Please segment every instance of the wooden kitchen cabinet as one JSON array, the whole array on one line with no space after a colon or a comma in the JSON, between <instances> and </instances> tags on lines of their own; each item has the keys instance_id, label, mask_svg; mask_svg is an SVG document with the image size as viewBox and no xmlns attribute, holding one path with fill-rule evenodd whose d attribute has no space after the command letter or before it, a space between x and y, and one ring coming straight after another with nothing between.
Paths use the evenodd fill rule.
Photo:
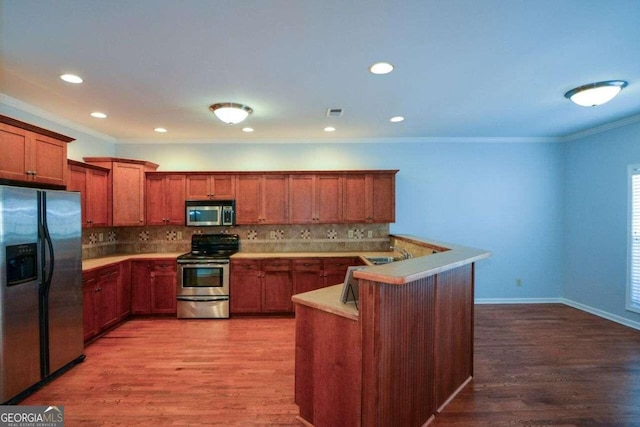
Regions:
<instances>
[{"instance_id":1,"label":"wooden kitchen cabinet","mask_svg":"<svg viewBox=\"0 0 640 427\"><path fill-rule=\"evenodd\" d=\"M116 325L121 319L119 315L118 298L118 291L121 278L119 265L115 265L94 270L83 274L83 318L84 338L85 342Z\"/></svg>"},{"instance_id":2,"label":"wooden kitchen cabinet","mask_svg":"<svg viewBox=\"0 0 640 427\"><path fill-rule=\"evenodd\" d=\"M288 224L288 202L289 176L285 174L243 174L237 176L236 183L236 220L237 224Z\"/></svg>"},{"instance_id":3,"label":"wooden kitchen cabinet","mask_svg":"<svg viewBox=\"0 0 640 427\"><path fill-rule=\"evenodd\" d=\"M343 283L346 272L349 266L362 265L362 261L357 257L332 257L328 258L304 258L294 259L292 267L293 275L294 294L306 292L338 284Z\"/></svg>"},{"instance_id":4,"label":"wooden kitchen cabinet","mask_svg":"<svg viewBox=\"0 0 640 427\"><path fill-rule=\"evenodd\" d=\"M344 177L343 196L344 203L343 216L343 222L357 222L361 223L368 222L390 223L395 221L395 171L389 172L385 171L378 173L366 173L348 174Z\"/></svg>"},{"instance_id":5,"label":"wooden kitchen cabinet","mask_svg":"<svg viewBox=\"0 0 640 427\"><path fill-rule=\"evenodd\" d=\"M342 222L343 212L343 175L325 174L303 175L290 174L288 203L289 213L289 224L336 223Z\"/></svg>"},{"instance_id":6,"label":"wooden kitchen cabinet","mask_svg":"<svg viewBox=\"0 0 640 427\"><path fill-rule=\"evenodd\" d=\"M68 174L67 191L77 191L81 193L82 223L82 228L101 227L105 227L109 226L109 170L101 167L71 160L68 160Z\"/></svg>"},{"instance_id":7,"label":"wooden kitchen cabinet","mask_svg":"<svg viewBox=\"0 0 640 427\"><path fill-rule=\"evenodd\" d=\"M67 181L67 144L75 139L11 118L0 115L0 145L3 151L0 157L0 178L12 180L46 184L52 185L65 186Z\"/></svg>"},{"instance_id":8,"label":"wooden kitchen cabinet","mask_svg":"<svg viewBox=\"0 0 640 427\"><path fill-rule=\"evenodd\" d=\"M111 193L111 225L116 226L140 226L145 224L145 172L151 172L156 170L158 165L150 162L137 160L105 157L84 157L84 162L110 169L109 180L109 186Z\"/></svg>"},{"instance_id":9,"label":"wooden kitchen cabinet","mask_svg":"<svg viewBox=\"0 0 640 427\"><path fill-rule=\"evenodd\" d=\"M240 260L231 260L231 273L230 294L231 314L249 313L253 314L266 313L291 313L293 308L291 301L292 292L291 263L290 259L266 259L262 260L252 259L244 259Z\"/></svg>"},{"instance_id":10,"label":"wooden kitchen cabinet","mask_svg":"<svg viewBox=\"0 0 640 427\"><path fill-rule=\"evenodd\" d=\"M128 260L122 262L119 264L120 274L120 279L118 282L118 292L117 296L118 302L118 314L121 321L127 318L131 312L131 262Z\"/></svg>"},{"instance_id":11,"label":"wooden kitchen cabinet","mask_svg":"<svg viewBox=\"0 0 640 427\"><path fill-rule=\"evenodd\" d=\"M146 225L185 225L185 185L186 179L184 174L146 173L146 191L145 195L146 205Z\"/></svg>"},{"instance_id":12,"label":"wooden kitchen cabinet","mask_svg":"<svg viewBox=\"0 0 640 427\"><path fill-rule=\"evenodd\" d=\"M177 265L175 260L171 259L159 259L155 260L135 260L131 261L131 310L132 314L177 314L176 304L177 292Z\"/></svg>"},{"instance_id":13,"label":"wooden kitchen cabinet","mask_svg":"<svg viewBox=\"0 0 640 427\"><path fill-rule=\"evenodd\" d=\"M186 174L186 200L232 200L236 198L236 188L235 190L236 179L235 175L223 174Z\"/></svg>"}]
</instances>

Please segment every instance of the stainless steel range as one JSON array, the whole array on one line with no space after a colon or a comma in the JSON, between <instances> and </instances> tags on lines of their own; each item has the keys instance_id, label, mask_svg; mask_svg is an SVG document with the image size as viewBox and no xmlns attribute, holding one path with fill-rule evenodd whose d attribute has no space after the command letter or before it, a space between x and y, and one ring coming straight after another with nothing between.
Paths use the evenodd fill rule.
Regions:
<instances>
[{"instance_id":1,"label":"stainless steel range","mask_svg":"<svg viewBox=\"0 0 640 427\"><path fill-rule=\"evenodd\" d=\"M177 311L177 318L229 318L230 294L229 290L230 256L239 251L239 236L234 234L194 234L192 237L191 252L181 255L177 258L178 266Z\"/></svg>"}]
</instances>

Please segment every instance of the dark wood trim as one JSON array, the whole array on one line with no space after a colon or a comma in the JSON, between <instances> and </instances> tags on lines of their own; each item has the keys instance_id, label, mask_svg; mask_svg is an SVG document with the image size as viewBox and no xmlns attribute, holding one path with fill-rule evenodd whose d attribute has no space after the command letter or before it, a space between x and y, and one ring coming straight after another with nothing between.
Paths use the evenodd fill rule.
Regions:
<instances>
[{"instance_id":1,"label":"dark wood trim","mask_svg":"<svg viewBox=\"0 0 640 427\"><path fill-rule=\"evenodd\" d=\"M0 115L0 123L3 123L26 130L50 137L68 143L74 141L75 139L37 126L15 119L2 115Z\"/></svg>"}]
</instances>

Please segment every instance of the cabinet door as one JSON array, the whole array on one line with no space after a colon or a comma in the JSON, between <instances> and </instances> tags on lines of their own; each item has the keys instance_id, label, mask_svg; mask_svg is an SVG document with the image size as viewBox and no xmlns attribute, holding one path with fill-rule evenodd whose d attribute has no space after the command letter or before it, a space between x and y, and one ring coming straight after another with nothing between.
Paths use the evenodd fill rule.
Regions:
<instances>
[{"instance_id":1,"label":"cabinet door","mask_svg":"<svg viewBox=\"0 0 640 427\"><path fill-rule=\"evenodd\" d=\"M235 261L231 261L230 302L231 313L260 313L262 310L262 283L260 265L259 261L253 260L245 260Z\"/></svg>"},{"instance_id":2,"label":"cabinet door","mask_svg":"<svg viewBox=\"0 0 640 427\"><path fill-rule=\"evenodd\" d=\"M158 314L176 314L177 295L176 286L176 269L175 262L168 262L156 261L151 274L151 313Z\"/></svg>"},{"instance_id":3,"label":"cabinet door","mask_svg":"<svg viewBox=\"0 0 640 427\"><path fill-rule=\"evenodd\" d=\"M185 175L172 174L165 177L165 212L168 224L183 225L185 224Z\"/></svg>"},{"instance_id":4,"label":"cabinet door","mask_svg":"<svg viewBox=\"0 0 640 427\"><path fill-rule=\"evenodd\" d=\"M342 176L336 175L317 175L315 182L315 198L314 202L316 223L340 223L343 219L343 180Z\"/></svg>"},{"instance_id":5,"label":"cabinet door","mask_svg":"<svg viewBox=\"0 0 640 427\"><path fill-rule=\"evenodd\" d=\"M371 218L372 222L377 222L388 223L395 222L395 174L375 174L371 176L371 190L369 194L371 194Z\"/></svg>"},{"instance_id":6,"label":"cabinet door","mask_svg":"<svg viewBox=\"0 0 640 427\"><path fill-rule=\"evenodd\" d=\"M237 188L236 205L236 222L239 224L257 224L262 223L261 210L261 193L262 175L241 175L237 177L236 188Z\"/></svg>"},{"instance_id":7,"label":"cabinet door","mask_svg":"<svg viewBox=\"0 0 640 427\"><path fill-rule=\"evenodd\" d=\"M236 180L234 175L211 175L211 190L213 199L222 200L232 200L236 198L235 184Z\"/></svg>"},{"instance_id":8,"label":"cabinet door","mask_svg":"<svg viewBox=\"0 0 640 427\"><path fill-rule=\"evenodd\" d=\"M104 227L109 226L109 180L108 171L98 170L87 168L86 171L86 218L90 227Z\"/></svg>"},{"instance_id":9,"label":"cabinet door","mask_svg":"<svg viewBox=\"0 0 640 427\"><path fill-rule=\"evenodd\" d=\"M144 224L144 186L145 182L144 177L144 167L139 164L114 162L112 171L113 177L113 226L138 226Z\"/></svg>"},{"instance_id":10,"label":"cabinet door","mask_svg":"<svg viewBox=\"0 0 640 427\"><path fill-rule=\"evenodd\" d=\"M344 222L366 222L369 215L368 214L367 203L370 199L366 194L367 184L366 186L367 179L366 174L349 174L344 177L343 194L343 218Z\"/></svg>"},{"instance_id":11,"label":"cabinet door","mask_svg":"<svg viewBox=\"0 0 640 427\"><path fill-rule=\"evenodd\" d=\"M166 223L165 200L165 180L164 176L150 175L146 177L146 225L163 225Z\"/></svg>"},{"instance_id":12,"label":"cabinet door","mask_svg":"<svg viewBox=\"0 0 640 427\"><path fill-rule=\"evenodd\" d=\"M74 165L69 165L67 187L67 191L75 191L80 192L81 204L82 227L84 228L89 225L87 214L87 169L83 167Z\"/></svg>"},{"instance_id":13,"label":"cabinet door","mask_svg":"<svg viewBox=\"0 0 640 427\"><path fill-rule=\"evenodd\" d=\"M131 310L131 265L130 261L124 261L119 264L120 274L118 285L118 311L119 319L122 320L126 319L129 315Z\"/></svg>"},{"instance_id":14,"label":"cabinet door","mask_svg":"<svg viewBox=\"0 0 640 427\"><path fill-rule=\"evenodd\" d=\"M89 273L83 273L82 283L83 303L83 321L84 341L86 342L96 336L99 332L97 318L96 300L97 300L96 294L97 290L97 276L91 272Z\"/></svg>"},{"instance_id":15,"label":"cabinet door","mask_svg":"<svg viewBox=\"0 0 640 427\"><path fill-rule=\"evenodd\" d=\"M210 186L210 177L207 175L188 175L186 178L186 200L205 200L210 198L212 194Z\"/></svg>"},{"instance_id":16,"label":"cabinet door","mask_svg":"<svg viewBox=\"0 0 640 427\"><path fill-rule=\"evenodd\" d=\"M317 258L305 258L301 259L293 259L293 281L294 289L293 293L296 294L314 290L324 287L324 281L322 260Z\"/></svg>"},{"instance_id":17,"label":"cabinet door","mask_svg":"<svg viewBox=\"0 0 640 427\"><path fill-rule=\"evenodd\" d=\"M119 267L110 267L104 271L100 272L98 278L98 296L99 300L98 309L98 317L99 329L104 330L116 324L119 320L118 305L118 291Z\"/></svg>"},{"instance_id":18,"label":"cabinet door","mask_svg":"<svg viewBox=\"0 0 640 427\"><path fill-rule=\"evenodd\" d=\"M44 135L32 133L33 142L32 161L33 166L32 168L35 173L35 181L42 183L60 185L65 185L66 181L67 165L67 143Z\"/></svg>"},{"instance_id":19,"label":"cabinet door","mask_svg":"<svg viewBox=\"0 0 640 427\"><path fill-rule=\"evenodd\" d=\"M324 278L325 286L331 286L343 283L348 267L354 265L359 265L359 259L355 257L341 257L337 258L326 258L323 260Z\"/></svg>"},{"instance_id":20,"label":"cabinet door","mask_svg":"<svg viewBox=\"0 0 640 427\"><path fill-rule=\"evenodd\" d=\"M150 314L151 312L150 298L151 288L151 263L148 261L131 261L131 312L134 314Z\"/></svg>"},{"instance_id":21,"label":"cabinet door","mask_svg":"<svg viewBox=\"0 0 640 427\"><path fill-rule=\"evenodd\" d=\"M294 224L305 224L314 223L316 219L314 209L314 191L315 177L312 175L291 175L289 181L289 223Z\"/></svg>"},{"instance_id":22,"label":"cabinet door","mask_svg":"<svg viewBox=\"0 0 640 427\"><path fill-rule=\"evenodd\" d=\"M291 299L292 295L292 280L290 271L263 271L263 305L262 307L264 312L292 312L293 308Z\"/></svg>"},{"instance_id":23,"label":"cabinet door","mask_svg":"<svg viewBox=\"0 0 640 427\"><path fill-rule=\"evenodd\" d=\"M264 224L288 224L288 196L289 180L287 175L265 175L264 178L262 192L262 216Z\"/></svg>"},{"instance_id":24,"label":"cabinet door","mask_svg":"<svg viewBox=\"0 0 640 427\"><path fill-rule=\"evenodd\" d=\"M24 180L28 179L26 162L29 143L25 131L15 127L0 123L0 145L2 148L2 155L0 155L0 178L15 180Z\"/></svg>"}]
</instances>

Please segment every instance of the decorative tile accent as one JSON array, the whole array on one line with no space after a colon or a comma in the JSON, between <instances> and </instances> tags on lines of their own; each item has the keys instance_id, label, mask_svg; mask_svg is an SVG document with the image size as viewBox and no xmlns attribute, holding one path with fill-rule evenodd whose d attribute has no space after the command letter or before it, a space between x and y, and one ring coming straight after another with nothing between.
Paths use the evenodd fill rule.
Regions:
<instances>
[{"instance_id":1,"label":"decorative tile accent","mask_svg":"<svg viewBox=\"0 0 640 427\"><path fill-rule=\"evenodd\" d=\"M89 236L89 244L96 244L98 241L98 237L97 233L90 233Z\"/></svg>"},{"instance_id":2,"label":"decorative tile accent","mask_svg":"<svg viewBox=\"0 0 640 427\"><path fill-rule=\"evenodd\" d=\"M247 240L257 240L258 233L257 230L248 230L247 235Z\"/></svg>"},{"instance_id":3,"label":"decorative tile accent","mask_svg":"<svg viewBox=\"0 0 640 427\"><path fill-rule=\"evenodd\" d=\"M332 240L337 239L337 231L334 229L331 229L327 230L327 239L328 239Z\"/></svg>"},{"instance_id":4,"label":"decorative tile accent","mask_svg":"<svg viewBox=\"0 0 640 427\"><path fill-rule=\"evenodd\" d=\"M304 229L300 231L300 238L304 240L312 239L311 238L311 231L308 229Z\"/></svg>"},{"instance_id":5,"label":"decorative tile accent","mask_svg":"<svg viewBox=\"0 0 640 427\"><path fill-rule=\"evenodd\" d=\"M362 239L364 236L364 230L362 229L354 229L354 239Z\"/></svg>"},{"instance_id":6,"label":"decorative tile accent","mask_svg":"<svg viewBox=\"0 0 640 427\"><path fill-rule=\"evenodd\" d=\"M107 233L107 241L110 242L115 242L117 241L116 237L116 233L113 231L111 231Z\"/></svg>"},{"instance_id":7,"label":"decorative tile accent","mask_svg":"<svg viewBox=\"0 0 640 427\"><path fill-rule=\"evenodd\" d=\"M140 241L148 241L149 239L149 232L147 231L141 231L138 236Z\"/></svg>"},{"instance_id":8,"label":"decorative tile accent","mask_svg":"<svg viewBox=\"0 0 640 427\"><path fill-rule=\"evenodd\" d=\"M280 240L284 239L284 230L280 229L273 231L273 236L276 240Z\"/></svg>"},{"instance_id":9,"label":"decorative tile accent","mask_svg":"<svg viewBox=\"0 0 640 427\"><path fill-rule=\"evenodd\" d=\"M177 232L175 231L167 231L166 234L166 240L173 241L177 240Z\"/></svg>"}]
</instances>

